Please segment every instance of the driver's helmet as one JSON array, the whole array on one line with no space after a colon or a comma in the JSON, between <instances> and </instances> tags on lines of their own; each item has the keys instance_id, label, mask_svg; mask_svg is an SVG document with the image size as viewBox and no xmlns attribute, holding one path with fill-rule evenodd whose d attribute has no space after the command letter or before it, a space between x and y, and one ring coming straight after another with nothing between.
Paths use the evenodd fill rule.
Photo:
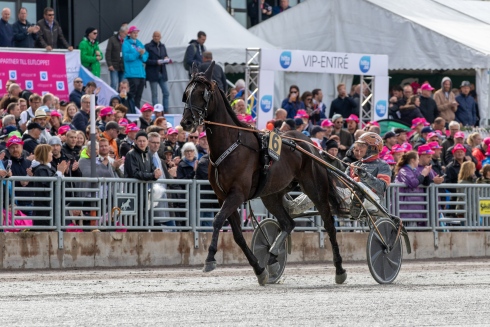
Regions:
<instances>
[{"instance_id":1,"label":"driver's helmet","mask_svg":"<svg viewBox=\"0 0 490 327\"><path fill-rule=\"evenodd\" d=\"M368 148L366 155L369 156L376 154L379 154L382 150L384 145L381 136L373 132L367 132L363 134L362 134L356 142L365 144L369 147Z\"/></svg>"}]
</instances>

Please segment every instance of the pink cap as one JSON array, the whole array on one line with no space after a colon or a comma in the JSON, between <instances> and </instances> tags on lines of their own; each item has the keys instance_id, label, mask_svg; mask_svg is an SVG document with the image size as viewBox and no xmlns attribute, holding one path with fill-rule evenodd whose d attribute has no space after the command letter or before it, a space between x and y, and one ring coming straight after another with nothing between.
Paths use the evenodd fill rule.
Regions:
<instances>
[{"instance_id":1,"label":"pink cap","mask_svg":"<svg viewBox=\"0 0 490 327\"><path fill-rule=\"evenodd\" d=\"M126 134L130 132L136 132L140 130L140 129L135 123L131 123L126 126Z\"/></svg>"},{"instance_id":2,"label":"pink cap","mask_svg":"<svg viewBox=\"0 0 490 327\"><path fill-rule=\"evenodd\" d=\"M58 135L63 135L65 134L71 129L69 125L63 125L58 128Z\"/></svg>"},{"instance_id":3,"label":"pink cap","mask_svg":"<svg viewBox=\"0 0 490 327\"><path fill-rule=\"evenodd\" d=\"M63 117L60 115L62 114L57 111L53 110L52 112L51 110L51 117L61 117L59 118Z\"/></svg>"},{"instance_id":4,"label":"pink cap","mask_svg":"<svg viewBox=\"0 0 490 327\"><path fill-rule=\"evenodd\" d=\"M201 132L199 135L199 139L206 137L207 137L206 132Z\"/></svg>"},{"instance_id":5,"label":"pink cap","mask_svg":"<svg viewBox=\"0 0 490 327\"><path fill-rule=\"evenodd\" d=\"M104 117L106 116L115 114L115 113L112 107L108 106L103 108L102 108L100 112L100 117Z\"/></svg>"},{"instance_id":6,"label":"pink cap","mask_svg":"<svg viewBox=\"0 0 490 327\"><path fill-rule=\"evenodd\" d=\"M153 112L154 111L154 107L151 105L147 103L146 103L141 107L140 111L143 112L150 110Z\"/></svg>"},{"instance_id":7,"label":"pink cap","mask_svg":"<svg viewBox=\"0 0 490 327\"><path fill-rule=\"evenodd\" d=\"M129 33L136 31L141 31L135 26L130 26L128 30L128 34Z\"/></svg>"},{"instance_id":8,"label":"pink cap","mask_svg":"<svg viewBox=\"0 0 490 327\"><path fill-rule=\"evenodd\" d=\"M389 153L390 153L390 151L387 146L383 146L383 148L381 152L379 153L379 157L382 157Z\"/></svg>"},{"instance_id":9,"label":"pink cap","mask_svg":"<svg viewBox=\"0 0 490 327\"><path fill-rule=\"evenodd\" d=\"M404 143L400 146L404 149L405 149L406 152L411 151L413 148L411 144L406 142Z\"/></svg>"},{"instance_id":10,"label":"pink cap","mask_svg":"<svg viewBox=\"0 0 490 327\"><path fill-rule=\"evenodd\" d=\"M421 122L425 125L423 126L430 126L430 124L431 123L427 122L426 118L422 118L424 117L420 118Z\"/></svg>"},{"instance_id":11,"label":"pink cap","mask_svg":"<svg viewBox=\"0 0 490 327\"><path fill-rule=\"evenodd\" d=\"M367 124L367 125L380 127L379 123L376 121L372 121Z\"/></svg>"},{"instance_id":12,"label":"pink cap","mask_svg":"<svg viewBox=\"0 0 490 327\"><path fill-rule=\"evenodd\" d=\"M437 149L442 149L442 148L437 141L433 142L428 143L428 144L432 150Z\"/></svg>"},{"instance_id":13,"label":"pink cap","mask_svg":"<svg viewBox=\"0 0 490 327\"><path fill-rule=\"evenodd\" d=\"M428 144L423 144L418 147L418 153L419 155L423 155L428 154L426 155L431 155L435 153Z\"/></svg>"},{"instance_id":14,"label":"pink cap","mask_svg":"<svg viewBox=\"0 0 490 327\"><path fill-rule=\"evenodd\" d=\"M483 142L485 145L489 146L490 144L490 137L488 137L484 139Z\"/></svg>"},{"instance_id":15,"label":"pink cap","mask_svg":"<svg viewBox=\"0 0 490 327\"><path fill-rule=\"evenodd\" d=\"M465 136L464 132L456 132L454 136L455 140L457 138L463 138L464 140Z\"/></svg>"},{"instance_id":16,"label":"pink cap","mask_svg":"<svg viewBox=\"0 0 490 327\"><path fill-rule=\"evenodd\" d=\"M422 83L421 90L427 90L431 91L435 89L428 83L424 83L423 85Z\"/></svg>"},{"instance_id":17,"label":"pink cap","mask_svg":"<svg viewBox=\"0 0 490 327\"><path fill-rule=\"evenodd\" d=\"M347 118L346 117L345 121L356 121L354 122L359 123L359 119L357 115L353 114L352 114ZM378 125L376 126L379 126L379 122ZM373 126L372 122L373 123L372 121L371 126L372 124ZM374 122L375 123L376 123L378 122Z\"/></svg>"},{"instance_id":18,"label":"pink cap","mask_svg":"<svg viewBox=\"0 0 490 327\"><path fill-rule=\"evenodd\" d=\"M7 147L10 147L11 145L20 144L18 145L23 145L24 143L21 138L18 137L14 135L15 136L10 137L10 138L7 143Z\"/></svg>"},{"instance_id":19,"label":"pink cap","mask_svg":"<svg viewBox=\"0 0 490 327\"><path fill-rule=\"evenodd\" d=\"M466 148L461 144L457 144L453 147L452 151L453 155L456 151L461 150L463 151L466 152Z\"/></svg>"},{"instance_id":20,"label":"pink cap","mask_svg":"<svg viewBox=\"0 0 490 327\"><path fill-rule=\"evenodd\" d=\"M322 121L321 126L322 127L330 127L334 125L329 119L326 119Z\"/></svg>"},{"instance_id":21,"label":"pink cap","mask_svg":"<svg viewBox=\"0 0 490 327\"><path fill-rule=\"evenodd\" d=\"M118 125L125 127L128 126L129 122L126 118L122 118L118 121Z\"/></svg>"},{"instance_id":22,"label":"pink cap","mask_svg":"<svg viewBox=\"0 0 490 327\"><path fill-rule=\"evenodd\" d=\"M173 128L169 128L167 131L167 135L179 134L178 133L178 131L177 130Z\"/></svg>"},{"instance_id":23,"label":"pink cap","mask_svg":"<svg viewBox=\"0 0 490 327\"><path fill-rule=\"evenodd\" d=\"M434 137L437 137L438 139L439 135L435 132L430 132L429 134L428 132L427 139L428 140L429 140Z\"/></svg>"},{"instance_id":24,"label":"pink cap","mask_svg":"<svg viewBox=\"0 0 490 327\"><path fill-rule=\"evenodd\" d=\"M424 121L420 118L415 118L412 120L412 124L411 128L413 129L417 127L419 125L424 123Z\"/></svg>"},{"instance_id":25,"label":"pink cap","mask_svg":"<svg viewBox=\"0 0 490 327\"><path fill-rule=\"evenodd\" d=\"M394 153L404 153L405 151L406 150L402 148L399 144L395 144L392 148L391 151L392 155Z\"/></svg>"},{"instance_id":26,"label":"pink cap","mask_svg":"<svg viewBox=\"0 0 490 327\"><path fill-rule=\"evenodd\" d=\"M303 109L299 109L296 114L297 117L298 115L298 118L309 118L309 117L308 113L304 110Z\"/></svg>"},{"instance_id":27,"label":"pink cap","mask_svg":"<svg viewBox=\"0 0 490 327\"><path fill-rule=\"evenodd\" d=\"M395 165L396 163L393 156L390 154L388 154L383 157L383 160L390 165Z\"/></svg>"}]
</instances>

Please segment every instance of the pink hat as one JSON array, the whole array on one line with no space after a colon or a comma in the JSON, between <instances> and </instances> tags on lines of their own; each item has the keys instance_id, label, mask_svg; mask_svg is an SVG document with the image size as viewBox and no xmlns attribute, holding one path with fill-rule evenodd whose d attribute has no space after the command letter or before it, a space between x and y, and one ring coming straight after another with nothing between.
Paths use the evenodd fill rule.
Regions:
<instances>
[{"instance_id":1,"label":"pink hat","mask_svg":"<svg viewBox=\"0 0 490 327\"><path fill-rule=\"evenodd\" d=\"M432 150L437 149L442 149L442 148L437 141L432 142L428 143L428 144Z\"/></svg>"},{"instance_id":2,"label":"pink hat","mask_svg":"<svg viewBox=\"0 0 490 327\"><path fill-rule=\"evenodd\" d=\"M484 139L483 142L485 145L489 146L490 144L490 137L488 137Z\"/></svg>"},{"instance_id":3,"label":"pink hat","mask_svg":"<svg viewBox=\"0 0 490 327\"><path fill-rule=\"evenodd\" d=\"M296 116L298 116L298 118L309 118L309 116L307 112L305 110L301 109L297 111Z\"/></svg>"},{"instance_id":4,"label":"pink hat","mask_svg":"<svg viewBox=\"0 0 490 327\"><path fill-rule=\"evenodd\" d=\"M359 119L357 115L353 114L352 114L347 118L346 117L345 121L356 121L354 122L359 123ZM378 124L377 126L379 127L379 123L375 122L371 122L373 123L377 123Z\"/></svg>"},{"instance_id":5,"label":"pink hat","mask_svg":"<svg viewBox=\"0 0 490 327\"><path fill-rule=\"evenodd\" d=\"M423 126L430 126L430 124L431 123L427 122L426 118L425 119L424 117L420 118L421 122L425 125Z\"/></svg>"},{"instance_id":6,"label":"pink hat","mask_svg":"<svg viewBox=\"0 0 490 327\"><path fill-rule=\"evenodd\" d=\"M402 145L396 144L392 147L391 151L392 155L394 153L404 153L405 151L405 149L400 146Z\"/></svg>"},{"instance_id":7,"label":"pink hat","mask_svg":"<svg viewBox=\"0 0 490 327\"><path fill-rule=\"evenodd\" d=\"M464 140L465 136L464 132L456 132L454 136L455 140L457 138L463 138Z\"/></svg>"},{"instance_id":8,"label":"pink hat","mask_svg":"<svg viewBox=\"0 0 490 327\"><path fill-rule=\"evenodd\" d=\"M21 138L18 137L14 135L15 136L10 137L10 138L7 143L7 148L11 146L11 145L20 144L18 145L23 145L24 143Z\"/></svg>"},{"instance_id":9,"label":"pink hat","mask_svg":"<svg viewBox=\"0 0 490 327\"><path fill-rule=\"evenodd\" d=\"M130 26L128 30L128 34L129 33L136 31L141 31L135 26Z\"/></svg>"},{"instance_id":10,"label":"pink hat","mask_svg":"<svg viewBox=\"0 0 490 327\"><path fill-rule=\"evenodd\" d=\"M63 125L58 128L58 135L62 135L66 134L69 130L71 130L70 126L68 125Z\"/></svg>"},{"instance_id":11,"label":"pink hat","mask_svg":"<svg viewBox=\"0 0 490 327\"><path fill-rule=\"evenodd\" d=\"M466 148L461 144L457 144L453 147L452 151L453 155L456 151L461 150L463 151L466 152Z\"/></svg>"},{"instance_id":12,"label":"pink hat","mask_svg":"<svg viewBox=\"0 0 490 327\"><path fill-rule=\"evenodd\" d=\"M407 152L412 150L413 148L411 144L406 142L402 144L401 147Z\"/></svg>"},{"instance_id":13,"label":"pink hat","mask_svg":"<svg viewBox=\"0 0 490 327\"><path fill-rule=\"evenodd\" d=\"M153 112L154 111L154 107L151 105L147 103L146 103L141 107L140 111L143 112L150 110Z\"/></svg>"},{"instance_id":14,"label":"pink hat","mask_svg":"<svg viewBox=\"0 0 490 327\"><path fill-rule=\"evenodd\" d=\"M326 119L322 121L321 126L322 127L330 127L334 125L329 119Z\"/></svg>"},{"instance_id":15,"label":"pink hat","mask_svg":"<svg viewBox=\"0 0 490 327\"><path fill-rule=\"evenodd\" d=\"M390 153L390 151L387 146L383 146L383 148L381 152L379 153L379 157L382 157L389 153Z\"/></svg>"},{"instance_id":16,"label":"pink hat","mask_svg":"<svg viewBox=\"0 0 490 327\"><path fill-rule=\"evenodd\" d=\"M179 134L178 133L178 131L177 130L173 128L169 128L167 131L167 135Z\"/></svg>"},{"instance_id":17,"label":"pink hat","mask_svg":"<svg viewBox=\"0 0 490 327\"><path fill-rule=\"evenodd\" d=\"M126 126L126 131L125 131L127 135L130 132L136 132L140 130L140 129L135 123L131 123Z\"/></svg>"},{"instance_id":18,"label":"pink hat","mask_svg":"<svg viewBox=\"0 0 490 327\"><path fill-rule=\"evenodd\" d=\"M379 123L376 121L372 121L367 124L367 125L380 127ZM350 116L349 117L350 119Z\"/></svg>"},{"instance_id":19,"label":"pink hat","mask_svg":"<svg viewBox=\"0 0 490 327\"><path fill-rule=\"evenodd\" d=\"M199 139L206 137L207 137L206 132L201 132L199 135Z\"/></svg>"},{"instance_id":20,"label":"pink hat","mask_svg":"<svg viewBox=\"0 0 490 327\"><path fill-rule=\"evenodd\" d=\"M427 90L431 91L435 89L428 83L424 83L423 85L422 83L421 90Z\"/></svg>"},{"instance_id":21,"label":"pink hat","mask_svg":"<svg viewBox=\"0 0 490 327\"><path fill-rule=\"evenodd\" d=\"M427 139L428 140L429 140L434 137L437 137L438 139L439 135L435 132L430 132L429 134L428 132Z\"/></svg>"},{"instance_id":22,"label":"pink hat","mask_svg":"<svg viewBox=\"0 0 490 327\"><path fill-rule=\"evenodd\" d=\"M442 137L443 135L442 131L440 130L435 130L435 132L438 136Z\"/></svg>"},{"instance_id":23,"label":"pink hat","mask_svg":"<svg viewBox=\"0 0 490 327\"><path fill-rule=\"evenodd\" d=\"M424 123L423 119L422 121L421 118L415 118L412 120L412 124L411 128L413 129L417 127L419 125Z\"/></svg>"},{"instance_id":24,"label":"pink hat","mask_svg":"<svg viewBox=\"0 0 490 327\"><path fill-rule=\"evenodd\" d=\"M57 111L53 110L52 112L51 110L51 117L61 117L59 118L63 117L60 115L62 114Z\"/></svg>"},{"instance_id":25,"label":"pink hat","mask_svg":"<svg viewBox=\"0 0 490 327\"><path fill-rule=\"evenodd\" d=\"M431 155L435 153L428 144L423 144L418 147L418 154L421 155Z\"/></svg>"},{"instance_id":26,"label":"pink hat","mask_svg":"<svg viewBox=\"0 0 490 327\"><path fill-rule=\"evenodd\" d=\"M396 163L393 156L390 154L388 154L383 157L383 160L390 165L395 165Z\"/></svg>"},{"instance_id":27,"label":"pink hat","mask_svg":"<svg viewBox=\"0 0 490 327\"><path fill-rule=\"evenodd\" d=\"M129 122L126 118L121 118L118 123L118 125L123 126L121 127L125 127L128 126Z\"/></svg>"},{"instance_id":28,"label":"pink hat","mask_svg":"<svg viewBox=\"0 0 490 327\"><path fill-rule=\"evenodd\" d=\"M108 106L103 108L102 108L100 112L100 117L104 117L110 115L114 115L115 113L112 107Z\"/></svg>"}]
</instances>

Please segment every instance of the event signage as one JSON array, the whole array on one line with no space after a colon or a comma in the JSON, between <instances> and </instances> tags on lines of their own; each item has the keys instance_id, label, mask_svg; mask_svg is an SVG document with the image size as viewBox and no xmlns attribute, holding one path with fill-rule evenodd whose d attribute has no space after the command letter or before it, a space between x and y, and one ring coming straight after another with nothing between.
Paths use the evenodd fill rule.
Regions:
<instances>
[{"instance_id":1,"label":"event signage","mask_svg":"<svg viewBox=\"0 0 490 327\"><path fill-rule=\"evenodd\" d=\"M259 93L258 100L257 123L257 127L261 129L265 128L267 122L273 118L273 110L274 96L273 98L274 90L274 71L265 70L261 70L259 76ZM284 64L288 60L284 57Z\"/></svg>"},{"instance_id":2,"label":"event signage","mask_svg":"<svg viewBox=\"0 0 490 327\"><path fill-rule=\"evenodd\" d=\"M69 101L69 88L67 79L65 55L62 53L56 53L22 52L11 51L7 52L0 52L0 67L3 67L0 71L0 96L8 92L4 87L7 80L14 80L22 88L41 95L51 93L65 101Z\"/></svg>"},{"instance_id":3,"label":"event signage","mask_svg":"<svg viewBox=\"0 0 490 327\"><path fill-rule=\"evenodd\" d=\"M388 71L388 55L383 55L340 53L311 51L295 50L290 50L286 51L279 49L261 49L261 68L268 70L280 71L301 72L324 73L359 75L387 75Z\"/></svg>"},{"instance_id":4,"label":"event signage","mask_svg":"<svg viewBox=\"0 0 490 327\"><path fill-rule=\"evenodd\" d=\"M374 110L372 110L372 120L377 121L388 118L388 100L389 80L389 76L376 76L374 80L374 92L373 96Z\"/></svg>"}]
</instances>

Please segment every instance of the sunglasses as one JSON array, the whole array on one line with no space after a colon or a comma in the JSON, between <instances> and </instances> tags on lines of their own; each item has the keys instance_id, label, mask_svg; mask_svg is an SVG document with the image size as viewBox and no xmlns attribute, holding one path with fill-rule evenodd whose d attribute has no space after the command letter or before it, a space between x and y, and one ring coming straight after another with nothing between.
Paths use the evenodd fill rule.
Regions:
<instances>
[{"instance_id":1,"label":"sunglasses","mask_svg":"<svg viewBox=\"0 0 490 327\"><path fill-rule=\"evenodd\" d=\"M307 101L312 101L312 98L306 98Z\"/></svg>"},{"instance_id":2,"label":"sunglasses","mask_svg":"<svg viewBox=\"0 0 490 327\"><path fill-rule=\"evenodd\" d=\"M47 16L54 16L54 12L53 14L47 14Z\"/></svg>"},{"instance_id":3,"label":"sunglasses","mask_svg":"<svg viewBox=\"0 0 490 327\"><path fill-rule=\"evenodd\" d=\"M198 136L190 136L187 138L192 139L198 139Z\"/></svg>"},{"instance_id":4,"label":"sunglasses","mask_svg":"<svg viewBox=\"0 0 490 327\"><path fill-rule=\"evenodd\" d=\"M92 34L97 35L99 33L95 32L92 32Z\"/></svg>"}]
</instances>

